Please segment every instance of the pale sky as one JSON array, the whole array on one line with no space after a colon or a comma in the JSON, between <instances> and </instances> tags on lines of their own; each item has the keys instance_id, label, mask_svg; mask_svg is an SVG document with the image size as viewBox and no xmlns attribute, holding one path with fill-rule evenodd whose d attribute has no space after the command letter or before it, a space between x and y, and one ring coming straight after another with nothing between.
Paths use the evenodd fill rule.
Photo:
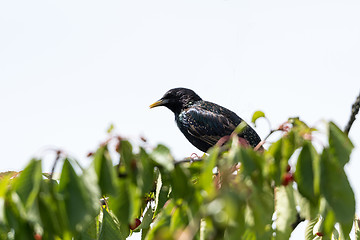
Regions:
<instances>
[{"instance_id":1,"label":"pale sky","mask_svg":"<svg viewBox=\"0 0 360 240\"><path fill-rule=\"evenodd\" d=\"M178 159L190 156L192 152L201 153L189 143L176 127L173 114L165 108L149 109L149 105L160 98L168 89L181 86L193 89L204 99L217 103L230 109L249 122L254 111L263 110L275 128L289 117L299 116L310 125L319 126L322 120L332 120L343 129L349 119L351 107L360 91L360 1L294 1L204 0L170 1L35 1L0 1L0 103L1 117L0 132L1 160L0 171L21 170L33 156L46 156L45 170L49 171L54 157L44 150L54 147L63 149L85 165L89 162L85 155L106 138L106 130L111 123L115 124L116 132L137 142L140 135L146 137L151 145L164 142ZM356 120L349 136L356 147L346 169L358 201L360 197L360 150L360 121ZM257 131L263 138L269 129L265 121L259 121ZM304 227L300 226L291 239L303 239Z\"/></svg>"}]
</instances>

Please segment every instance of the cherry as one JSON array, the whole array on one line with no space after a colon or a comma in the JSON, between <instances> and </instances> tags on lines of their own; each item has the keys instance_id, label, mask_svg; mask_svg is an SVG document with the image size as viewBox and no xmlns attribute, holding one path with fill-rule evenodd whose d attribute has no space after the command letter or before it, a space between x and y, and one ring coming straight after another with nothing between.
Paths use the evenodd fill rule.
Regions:
<instances>
[{"instance_id":1,"label":"cherry","mask_svg":"<svg viewBox=\"0 0 360 240\"><path fill-rule=\"evenodd\" d=\"M35 234L34 237L35 240L42 240L42 236L39 234Z\"/></svg>"},{"instance_id":2,"label":"cherry","mask_svg":"<svg viewBox=\"0 0 360 240\"><path fill-rule=\"evenodd\" d=\"M290 182L294 181L294 178L292 173L286 173L283 178L282 184L283 186L287 186Z\"/></svg>"},{"instance_id":3,"label":"cherry","mask_svg":"<svg viewBox=\"0 0 360 240\"><path fill-rule=\"evenodd\" d=\"M141 223L141 220L137 218L136 218L134 222L135 223L129 224L129 228L132 230L136 229Z\"/></svg>"}]
</instances>

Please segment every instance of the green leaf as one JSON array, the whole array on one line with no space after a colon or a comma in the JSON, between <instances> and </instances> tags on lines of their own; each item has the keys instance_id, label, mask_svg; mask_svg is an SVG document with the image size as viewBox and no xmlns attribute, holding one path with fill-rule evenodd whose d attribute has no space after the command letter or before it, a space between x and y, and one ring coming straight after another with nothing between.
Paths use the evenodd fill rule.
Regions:
<instances>
[{"instance_id":1,"label":"green leaf","mask_svg":"<svg viewBox=\"0 0 360 240\"><path fill-rule=\"evenodd\" d=\"M318 234L316 233L320 233L324 234L324 219L320 216L318 219L318 220L314 226L313 230L313 234L316 235ZM323 236L327 238L330 236Z\"/></svg>"},{"instance_id":2,"label":"green leaf","mask_svg":"<svg viewBox=\"0 0 360 240\"><path fill-rule=\"evenodd\" d=\"M158 177L156 182L155 199L155 205L154 210L155 208L155 215L156 215L160 212L161 212L164 205L169 199L169 193L170 189L168 185L164 184L163 183L162 178L162 174L160 173L159 172Z\"/></svg>"},{"instance_id":3,"label":"green leaf","mask_svg":"<svg viewBox=\"0 0 360 240\"><path fill-rule=\"evenodd\" d=\"M318 217L316 218L315 218L311 220L307 223L307 225L305 229L305 240L313 240L315 236L314 235L313 230L315 226L319 219Z\"/></svg>"},{"instance_id":4,"label":"green leaf","mask_svg":"<svg viewBox=\"0 0 360 240\"><path fill-rule=\"evenodd\" d=\"M114 125L112 124L111 123L107 130L107 133L111 133L114 129Z\"/></svg>"},{"instance_id":5,"label":"green leaf","mask_svg":"<svg viewBox=\"0 0 360 240\"><path fill-rule=\"evenodd\" d=\"M204 157L201 173L199 179L199 184L203 190L207 193L208 196L213 196L215 193L215 188L214 184L208 184L213 182L213 174L214 176L213 169L214 169L216 165L219 152L219 148L218 147L214 147L209 150L209 155Z\"/></svg>"},{"instance_id":6,"label":"green leaf","mask_svg":"<svg viewBox=\"0 0 360 240\"><path fill-rule=\"evenodd\" d=\"M282 177L281 165L282 155L282 151L283 139L281 138L270 146L268 151L267 152L268 154L272 156L271 161L269 165L269 170L270 176L274 179L275 183L277 186L281 185L281 181L282 181L281 177Z\"/></svg>"},{"instance_id":7,"label":"green leaf","mask_svg":"<svg viewBox=\"0 0 360 240\"><path fill-rule=\"evenodd\" d=\"M155 212L157 212L159 203L159 198L162 187L162 181L161 174L159 171L157 181L156 181L155 198L155 207L154 205ZM160 208L162 207L161 205Z\"/></svg>"},{"instance_id":8,"label":"green leaf","mask_svg":"<svg viewBox=\"0 0 360 240\"><path fill-rule=\"evenodd\" d=\"M65 159L62 170L60 180L59 189L59 193L63 195L65 205L66 213L68 220L69 227L72 232L79 232L83 230L84 225L88 224L98 213L98 209L94 207L93 198L89 194L85 186L85 182L76 173L70 163L68 159Z\"/></svg>"},{"instance_id":9,"label":"green leaf","mask_svg":"<svg viewBox=\"0 0 360 240\"><path fill-rule=\"evenodd\" d=\"M336 158L341 165L344 166L349 160L351 152L354 147L347 135L342 131L332 122L330 122L329 125L329 145L330 151Z\"/></svg>"},{"instance_id":10,"label":"green leaf","mask_svg":"<svg viewBox=\"0 0 360 240\"><path fill-rule=\"evenodd\" d=\"M346 175L343 168L333 159L328 149L325 148L322 154L320 163L321 169L321 193L323 194L329 205L333 210L335 214L336 219L340 224L344 233L344 235L348 235L351 230L352 226L353 219L355 212L355 200L353 191L349 183Z\"/></svg>"},{"instance_id":11,"label":"green leaf","mask_svg":"<svg viewBox=\"0 0 360 240\"><path fill-rule=\"evenodd\" d=\"M245 223L245 219L246 199L244 199L244 195L236 189L228 189L230 191L222 192L220 197L223 199L224 211L219 212L212 218L216 221L223 219L222 222L226 224L227 228L224 235L224 239L234 240L239 239L239 236L243 236L248 228L248 227ZM270 239L266 236L270 233L271 235L273 231L267 231L271 229L265 225L265 229L262 229L256 233L258 233L258 239ZM209 236L214 229L210 224L206 224L207 229L205 229L205 239L209 239L211 235ZM266 216L264 219L268 218Z\"/></svg>"},{"instance_id":12,"label":"green leaf","mask_svg":"<svg viewBox=\"0 0 360 240\"><path fill-rule=\"evenodd\" d=\"M153 188L154 184L154 165L149 156L143 148L140 148L140 151L139 156L141 164L139 164L139 175L137 179L138 180L138 184L141 189L141 193L144 194L148 192Z\"/></svg>"},{"instance_id":13,"label":"green leaf","mask_svg":"<svg viewBox=\"0 0 360 240\"><path fill-rule=\"evenodd\" d=\"M138 229L149 229L150 227L151 222L152 224L153 218L154 213L152 208L150 204L147 207L146 211L144 212L142 221L140 225L139 224Z\"/></svg>"},{"instance_id":14,"label":"green leaf","mask_svg":"<svg viewBox=\"0 0 360 240\"><path fill-rule=\"evenodd\" d=\"M139 217L139 211L141 204L140 189L135 186L129 179L118 179L117 184L117 194L113 196L109 196L109 205L121 224L125 224L127 225L131 222L136 218Z\"/></svg>"},{"instance_id":15,"label":"green leaf","mask_svg":"<svg viewBox=\"0 0 360 240\"><path fill-rule=\"evenodd\" d=\"M318 194L315 193L315 174L313 166L318 161L319 157L315 149L310 142L305 142L301 151L298 158L295 173L294 173L299 192L305 197L310 200L310 202L315 206L318 202Z\"/></svg>"},{"instance_id":16,"label":"green leaf","mask_svg":"<svg viewBox=\"0 0 360 240\"><path fill-rule=\"evenodd\" d=\"M253 151L253 149L242 148L240 147L237 151L237 161L241 163L241 168L240 168L244 174L245 175L251 177L253 183L261 187L263 183L264 179L263 164L264 166L265 160L264 155L258 153Z\"/></svg>"},{"instance_id":17,"label":"green leaf","mask_svg":"<svg viewBox=\"0 0 360 240\"><path fill-rule=\"evenodd\" d=\"M334 227L336 220L335 222L335 215L334 211L330 209L324 217L324 221L323 226L324 235L329 236L332 234L335 228Z\"/></svg>"},{"instance_id":18,"label":"green leaf","mask_svg":"<svg viewBox=\"0 0 360 240\"><path fill-rule=\"evenodd\" d=\"M43 224L44 229L46 229L46 234L51 235L49 236L56 235L61 236L62 232L66 231L65 216L62 215L58 206L59 206L59 200L51 195L52 194L41 194L39 197L38 201L39 211L40 217Z\"/></svg>"},{"instance_id":19,"label":"green leaf","mask_svg":"<svg viewBox=\"0 0 360 240\"><path fill-rule=\"evenodd\" d=\"M271 145L266 153L272 156L272 160L270 164L269 169L270 176L274 179L277 186L281 185L283 176L286 172L286 169L288 165L288 162L295 150L295 143L296 139L293 132L290 132L287 136L280 139Z\"/></svg>"},{"instance_id":20,"label":"green leaf","mask_svg":"<svg viewBox=\"0 0 360 240\"><path fill-rule=\"evenodd\" d=\"M129 184L129 198L130 202L129 215L130 213L129 223L134 220L134 219L139 217L139 212L141 205L142 196L140 194L140 190L137 186L133 184Z\"/></svg>"},{"instance_id":21,"label":"green leaf","mask_svg":"<svg viewBox=\"0 0 360 240\"><path fill-rule=\"evenodd\" d=\"M240 124L238 124L233 132L233 133L238 134L242 133L248 125L245 121L241 121L243 122L240 122Z\"/></svg>"},{"instance_id":22,"label":"green leaf","mask_svg":"<svg viewBox=\"0 0 360 240\"><path fill-rule=\"evenodd\" d=\"M173 239L173 237L169 230L169 228L171 221L171 214L175 206L174 201L170 200L168 203L156 217L155 219L152 227L147 234L145 238L146 240L159 239Z\"/></svg>"},{"instance_id":23,"label":"green leaf","mask_svg":"<svg viewBox=\"0 0 360 240\"><path fill-rule=\"evenodd\" d=\"M20 199L18 195L14 192L12 193L8 192L7 196L5 197L4 210L4 214L6 218L8 225L9 228L13 230L15 235L14 239L25 240L29 239L30 238L28 237L33 235L34 231L33 225L32 225L28 223L26 218L25 209L23 208L23 204Z\"/></svg>"},{"instance_id":24,"label":"green leaf","mask_svg":"<svg viewBox=\"0 0 360 240\"><path fill-rule=\"evenodd\" d=\"M39 214L43 229L46 230L43 236L45 240L46 239L51 239L55 236L63 237L64 233L69 231L67 224L67 219L65 207L62 195L57 194L58 184L56 180L45 179L41 182L41 186L39 195L37 201L38 208Z\"/></svg>"},{"instance_id":25,"label":"green leaf","mask_svg":"<svg viewBox=\"0 0 360 240\"><path fill-rule=\"evenodd\" d=\"M247 205L245 211L245 224L254 229L258 236L262 235L269 230L272 223L272 219L274 208L274 195L270 187L264 187L264 189L260 189L256 187L251 186L251 190L252 192L249 199L248 198Z\"/></svg>"},{"instance_id":26,"label":"green leaf","mask_svg":"<svg viewBox=\"0 0 360 240\"><path fill-rule=\"evenodd\" d=\"M117 217L121 224L128 224L130 220L130 201L128 185L129 187L129 181L126 179L118 179L116 188L118 193L114 196L109 196L109 206L110 208L114 213Z\"/></svg>"},{"instance_id":27,"label":"green leaf","mask_svg":"<svg viewBox=\"0 0 360 240\"><path fill-rule=\"evenodd\" d=\"M265 118L265 116L264 112L260 111L257 111L253 114L251 122L255 124L253 125L255 125L256 120L262 117Z\"/></svg>"},{"instance_id":28,"label":"green leaf","mask_svg":"<svg viewBox=\"0 0 360 240\"><path fill-rule=\"evenodd\" d=\"M227 189L227 191L223 191L219 197L223 202L224 208L224 212L220 214L224 214L228 217L226 218L231 221L236 220L238 225L236 228L240 230L244 230L244 226L239 226L241 225L241 223L244 225L244 213L246 205L246 200L243 194L236 189ZM264 219L266 219L266 210L264 213ZM268 205L265 202L264 206Z\"/></svg>"},{"instance_id":29,"label":"green leaf","mask_svg":"<svg viewBox=\"0 0 360 240\"><path fill-rule=\"evenodd\" d=\"M257 239L256 235L257 234L249 229L248 229L244 232L246 233L242 236L241 240L255 240Z\"/></svg>"},{"instance_id":30,"label":"green leaf","mask_svg":"<svg viewBox=\"0 0 360 240\"><path fill-rule=\"evenodd\" d=\"M297 204L300 208L300 209L299 213L301 217L307 219L305 220L309 220L313 219L318 215L319 211L319 204L318 204L315 206L306 198L304 196L294 189L295 197Z\"/></svg>"},{"instance_id":31,"label":"green leaf","mask_svg":"<svg viewBox=\"0 0 360 240\"><path fill-rule=\"evenodd\" d=\"M248 149L240 148L239 148L237 152L238 154L237 156L239 157L238 161L241 163L244 170L244 173L248 176L253 176L251 175L259 169L256 168L258 168L254 159L250 156L248 151L245 151ZM262 174L260 173L256 173L260 175Z\"/></svg>"},{"instance_id":32,"label":"green leaf","mask_svg":"<svg viewBox=\"0 0 360 240\"><path fill-rule=\"evenodd\" d=\"M175 232L175 231L183 229L189 223L188 218L184 210L186 207L186 205L184 209L183 205L181 205L173 208L170 224L170 232Z\"/></svg>"},{"instance_id":33,"label":"green leaf","mask_svg":"<svg viewBox=\"0 0 360 240\"><path fill-rule=\"evenodd\" d=\"M147 229L142 229L141 234L141 240L145 240L149 231L150 231L150 228L145 228Z\"/></svg>"},{"instance_id":34,"label":"green leaf","mask_svg":"<svg viewBox=\"0 0 360 240\"><path fill-rule=\"evenodd\" d=\"M125 166L127 171L131 171L131 162L133 159L133 157L132 146L130 142L126 140L121 140L119 148L120 158L120 164L124 165Z\"/></svg>"},{"instance_id":35,"label":"green leaf","mask_svg":"<svg viewBox=\"0 0 360 240\"><path fill-rule=\"evenodd\" d=\"M83 185L87 197L88 199L88 205L89 209L92 209L92 211L96 211L98 214L100 208L99 203L99 199L102 197L100 189L97 180L97 176L95 170L91 165L89 168L84 170L82 175L80 177L82 182L86 184Z\"/></svg>"},{"instance_id":36,"label":"green leaf","mask_svg":"<svg viewBox=\"0 0 360 240\"><path fill-rule=\"evenodd\" d=\"M99 217L95 218L86 226L86 229L76 236L75 236L74 240L92 240L97 239L98 233L98 218Z\"/></svg>"},{"instance_id":37,"label":"green leaf","mask_svg":"<svg viewBox=\"0 0 360 240\"><path fill-rule=\"evenodd\" d=\"M107 147L108 146L102 146L96 151L94 159L94 166L97 176L98 180L98 184L100 187L101 191L101 195L104 196L108 194L113 194L115 191L114 180L115 182L115 172L112 161L109 154Z\"/></svg>"},{"instance_id":38,"label":"green leaf","mask_svg":"<svg viewBox=\"0 0 360 240\"><path fill-rule=\"evenodd\" d=\"M170 171L174 169L174 160L170 153L169 149L163 145L159 144L153 151L150 155L153 160L161 166L165 168L166 170Z\"/></svg>"},{"instance_id":39,"label":"green leaf","mask_svg":"<svg viewBox=\"0 0 360 240\"><path fill-rule=\"evenodd\" d=\"M123 239L125 240L127 236L123 236L121 233L119 225L119 223L116 219L116 218L112 216L104 209L103 208L102 214L103 212L103 216L102 223L100 229L99 240L117 239L121 240Z\"/></svg>"},{"instance_id":40,"label":"green leaf","mask_svg":"<svg viewBox=\"0 0 360 240\"><path fill-rule=\"evenodd\" d=\"M10 177L8 178L15 177L19 174L19 172L13 171L8 171L4 172L0 172L0 181L4 180L2 179L8 177Z\"/></svg>"},{"instance_id":41,"label":"green leaf","mask_svg":"<svg viewBox=\"0 0 360 240\"><path fill-rule=\"evenodd\" d=\"M275 201L276 221L275 219L276 225L276 233L277 239L289 239L292 231L291 225L295 222L296 218L297 211L296 210L296 206L293 189L291 185L285 186L280 186L275 189L275 194L276 198Z\"/></svg>"},{"instance_id":42,"label":"green leaf","mask_svg":"<svg viewBox=\"0 0 360 240\"><path fill-rule=\"evenodd\" d=\"M25 207L28 208L32 205L37 195L40 188L40 184L42 179L41 168L41 162L40 160L32 159L25 169L20 173L19 177L17 177L14 183L14 188L21 200Z\"/></svg>"},{"instance_id":43,"label":"green leaf","mask_svg":"<svg viewBox=\"0 0 360 240\"><path fill-rule=\"evenodd\" d=\"M10 175L6 175L8 176L5 176L1 178L0 179L0 197L4 197L7 191L8 191L8 187L10 180L11 176Z\"/></svg>"},{"instance_id":44,"label":"green leaf","mask_svg":"<svg viewBox=\"0 0 360 240\"><path fill-rule=\"evenodd\" d=\"M179 164L177 166L176 164L174 171L171 172L171 176L172 196L176 199L193 199L194 189L189 182L189 180L191 177L186 169Z\"/></svg>"}]
</instances>

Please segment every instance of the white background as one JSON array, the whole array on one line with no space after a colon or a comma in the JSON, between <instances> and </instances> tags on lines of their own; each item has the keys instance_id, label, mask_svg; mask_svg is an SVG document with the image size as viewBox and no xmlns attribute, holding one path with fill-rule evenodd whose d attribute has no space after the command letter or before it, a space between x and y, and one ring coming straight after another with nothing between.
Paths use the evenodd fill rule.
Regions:
<instances>
[{"instance_id":1,"label":"white background","mask_svg":"<svg viewBox=\"0 0 360 240\"><path fill-rule=\"evenodd\" d=\"M48 172L54 157L47 149L60 147L85 165L90 161L85 155L96 148L100 142L106 139L106 130L112 122L116 127L116 132L137 142L140 136L145 136L153 146L164 142L178 159L190 156L194 152L201 154L182 135L173 121L173 115L166 107L149 110L148 106L163 95L168 89L181 86L193 89L203 98L227 107L249 122L254 111L263 110L275 128L289 117L298 116L312 126L320 126L322 120L332 120L343 129L349 119L351 107L360 91L360 1L282 1L215 0L161 1L35 1L0 1L0 8L0 171L21 170L33 155L45 157L44 169ZM359 180L360 160L359 143L360 124L358 119L354 124L350 136L356 148L346 169L358 201L360 192ZM259 121L257 130L261 137L267 136L268 128L266 121ZM298 226L291 239L304 239L304 226Z\"/></svg>"}]
</instances>

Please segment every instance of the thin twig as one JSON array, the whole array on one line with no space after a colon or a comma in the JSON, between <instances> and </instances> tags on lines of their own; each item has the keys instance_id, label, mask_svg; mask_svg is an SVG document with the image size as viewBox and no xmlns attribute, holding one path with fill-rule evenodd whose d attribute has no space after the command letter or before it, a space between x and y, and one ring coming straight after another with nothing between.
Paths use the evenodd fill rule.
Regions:
<instances>
[{"instance_id":1,"label":"thin twig","mask_svg":"<svg viewBox=\"0 0 360 240\"><path fill-rule=\"evenodd\" d=\"M187 159L176 161L175 160L174 165L176 165L184 163L188 163L199 162L203 160L202 158L195 158L197 159L189 158L185 158Z\"/></svg>"},{"instance_id":2,"label":"thin twig","mask_svg":"<svg viewBox=\"0 0 360 240\"><path fill-rule=\"evenodd\" d=\"M269 133L263 140L258 143L258 145L253 149L256 151L260 150L261 149L263 145L266 141L273 133L282 130L280 129L272 129Z\"/></svg>"},{"instance_id":3,"label":"thin twig","mask_svg":"<svg viewBox=\"0 0 360 240\"><path fill-rule=\"evenodd\" d=\"M57 164L60 158L61 154L61 150L57 150L56 153L56 157L53 165L52 168L49 179L51 180L53 179L53 175Z\"/></svg>"},{"instance_id":4,"label":"thin twig","mask_svg":"<svg viewBox=\"0 0 360 240\"><path fill-rule=\"evenodd\" d=\"M358 114L360 106L360 93L356 100L354 104L352 106L352 110L350 118L346 127L345 128L344 132L348 135L348 134L350 130L352 125L356 118L357 113Z\"/></svg>"}]
</instances>

